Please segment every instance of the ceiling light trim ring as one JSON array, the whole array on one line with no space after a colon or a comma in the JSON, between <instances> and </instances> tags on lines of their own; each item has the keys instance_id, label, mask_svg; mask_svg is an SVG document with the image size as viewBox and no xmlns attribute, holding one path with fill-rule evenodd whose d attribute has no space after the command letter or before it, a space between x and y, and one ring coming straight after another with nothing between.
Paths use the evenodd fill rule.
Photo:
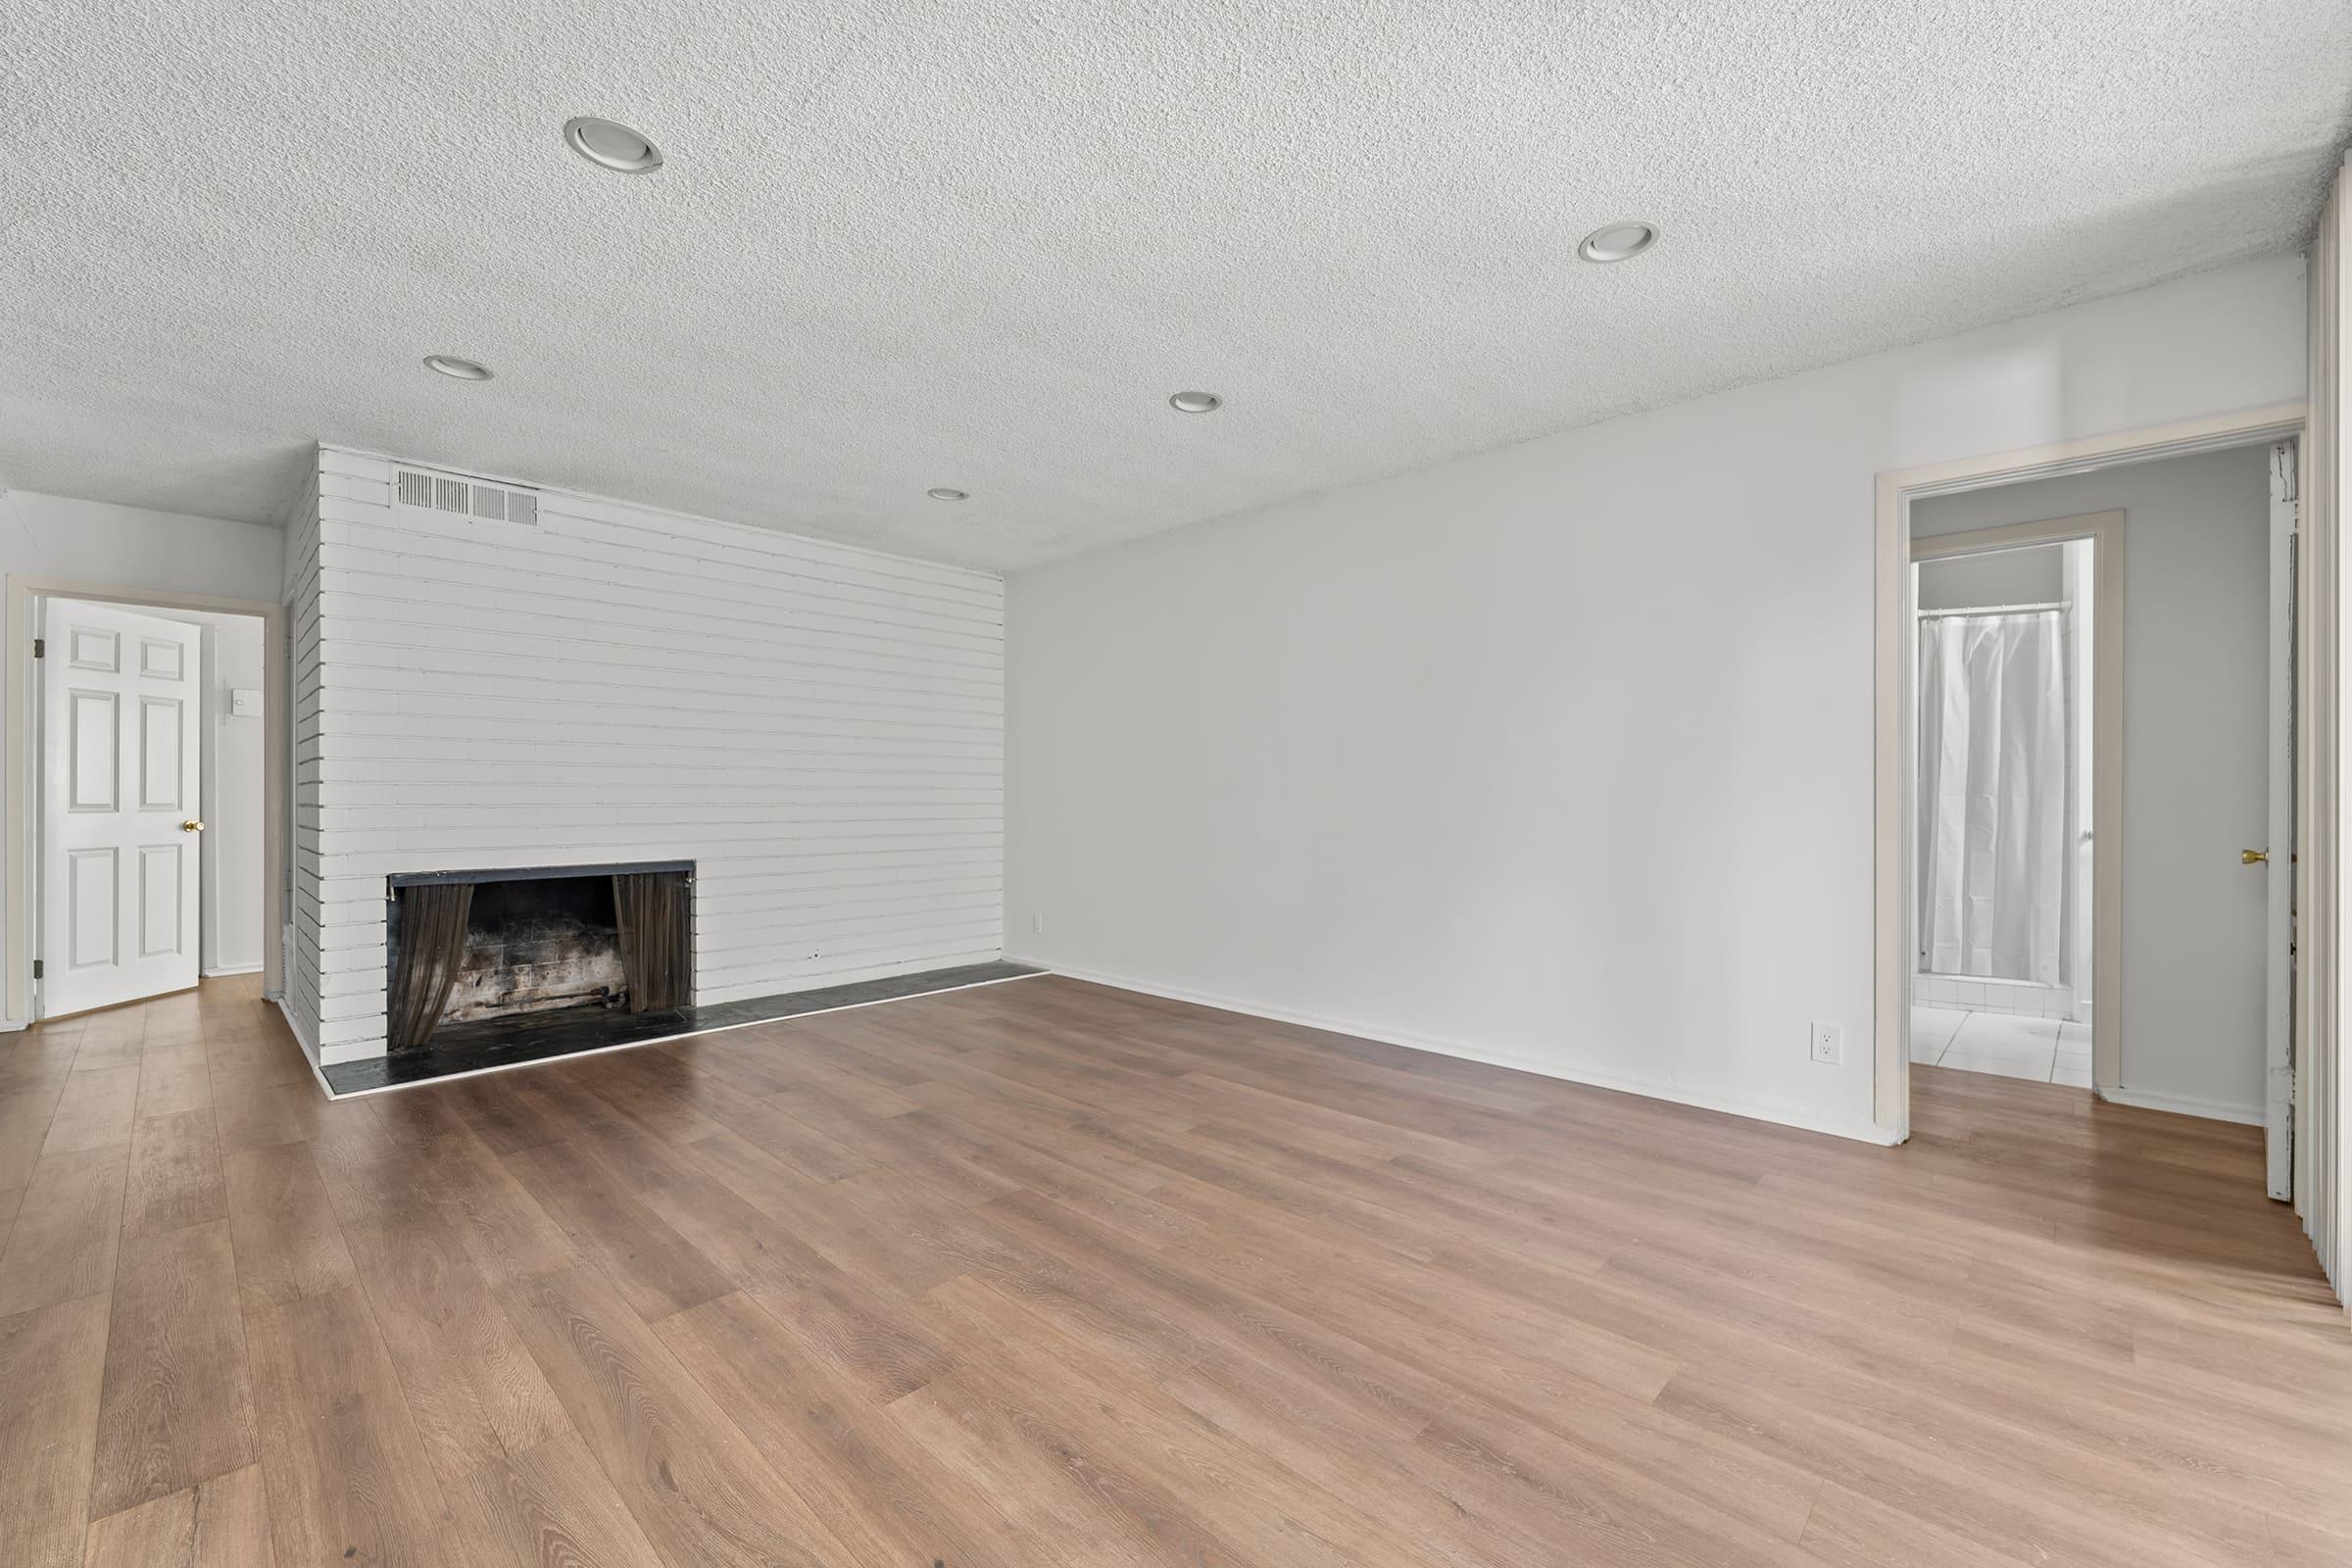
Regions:
<instances>
[{"instance_id":1,"label":"ceiling light trim ring","mask_svg":"<svg viewBox=\"0 0 2352 1568\"><path fill-rule=\"evenodd\" d=\"M583 116L568 120L564 126L564 140L575 153L598 167L611 172L627 174L653 173L664 165L664 156L652 139L630 125L599 117Z\"/></svg>"},{"instance_id":2,"label":"ceiling light trim ring","mask_svg":"<svg viewBox=\"0 0 2352 1568\"><path fill-rule=\"evenodd\" d=\"M1654 246L1661 233L1658 225L1647 220L1628 219L1611 221L1592 230L1578 246L1578 256L1589 263L1611 264L1628 260L1642 254Z\"/></svg>"}]
</instances>

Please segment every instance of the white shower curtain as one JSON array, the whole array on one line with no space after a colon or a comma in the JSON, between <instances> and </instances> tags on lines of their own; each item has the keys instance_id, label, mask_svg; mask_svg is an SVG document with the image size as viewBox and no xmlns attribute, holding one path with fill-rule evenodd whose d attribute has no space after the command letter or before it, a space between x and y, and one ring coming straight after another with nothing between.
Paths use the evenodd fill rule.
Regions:
<instances>
[{"instance_id":1,"label":"white shower curtain","mask_svg":"<svg viewBox=\"0 0 2352 1568\"><path fill-rule=\"evenodd\" d=\"M1922 967L1930 972L2060 984L2065 907L2069 689L2065 612L2050 609L1928 616L1919 621L1921 906Z\"/></svg>"}]
</instances>

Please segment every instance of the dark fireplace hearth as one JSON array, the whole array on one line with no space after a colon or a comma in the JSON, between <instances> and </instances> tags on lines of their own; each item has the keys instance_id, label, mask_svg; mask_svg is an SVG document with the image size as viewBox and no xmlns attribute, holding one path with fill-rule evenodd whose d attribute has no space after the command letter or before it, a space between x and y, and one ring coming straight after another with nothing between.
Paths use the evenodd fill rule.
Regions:
<instances>
[{"instance_id":1,"label":"dark fireplace hearth","mask_svg":"<svg viewBox=\"0 0 2352 1568\"><path fill-rule=\"evenodd\" d=\"M692 964L692 865L686 861L649 864L406 874L388 878L387 954L387 1033L394 1053L424 1051L444 1029L477 1042L486 1030L526 1027L542 1035L570 1017L618 1011L637 1014L682 1007L690 1001Z\"/></svg>"}]
</instances>

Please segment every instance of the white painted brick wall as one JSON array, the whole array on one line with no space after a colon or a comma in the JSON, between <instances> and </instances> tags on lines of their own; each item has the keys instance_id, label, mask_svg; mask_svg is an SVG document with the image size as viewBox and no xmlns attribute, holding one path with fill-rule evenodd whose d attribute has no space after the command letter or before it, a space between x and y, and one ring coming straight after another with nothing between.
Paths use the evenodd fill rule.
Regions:
<instances>
[{"instance_id":1,"label":"white painted brick wall","mask_svg":"<svg viewBox=\"0 0 2352 1568\"><path fill-rule=\"evenodd\" d=\"M304 1049L316 1059L320 1050L320 912L318 900L320 837L318 780L319 772L318 487L315 473L285 517L284 591L286 635L292 663L290 697L293 713L291 805L293 845L287 863L290 896L286 903L284 992L286 1009Z\"/></svg>"},{"instance_id":2,"label":"white painted brick wall","mask_svg":"<svg viewBox=\"0 0 2352 1568\"><path fill-rule=\"evenodd\" d=\"M535 527L393 506L393 461L328 448L320 452L314 569L306 576L300 518L289 536L289 597L296 604L297 835L293 1006L313 1006L324 1060L378 1054L384 1050L384 878L394 872L673 858L696 860L696 999L704 1004L991 958L1002 953L1003 581L988 574L548 490Z\"/></svg>"}]
</instances>

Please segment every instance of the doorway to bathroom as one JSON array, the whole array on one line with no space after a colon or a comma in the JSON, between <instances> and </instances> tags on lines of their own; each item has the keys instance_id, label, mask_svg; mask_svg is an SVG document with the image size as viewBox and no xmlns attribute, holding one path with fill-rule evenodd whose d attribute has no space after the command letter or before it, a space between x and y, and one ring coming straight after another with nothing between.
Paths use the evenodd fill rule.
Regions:
<instances>
[{"instance_id":1,"label":"doorway to bathroom","mask_svg":"<svg viewBox=\"0 0 2352 1568\"><path fill-rule=\"evenodd\" d=\"M1916 769L1916 954L1911 1039L1913 1062L2089 1089L2092 1085L2097 933L2094 844L2098 818L2098 623L2102 609L2120 618L2122 606L2098 604L2098 551L2120 549L2121 514L2102 514L1914 541Z\"/></svg>"},{"instance_id":2,"label":"doorway to bathroom","mask_svg":"<svg viewBox=\"0 0 2352 1568\"><path fill-rule=\"evenodd\" d=\"M2283 1194L2291 1146L2296 485L2294 442L2273 438L2110 464L2093 469L1915 497L1907 508L1900 674L1903 696L1903 994L1910 1064L2091 1089L2103 1101L2270 1127L2272 1191Z\"/></svg>"}]
</instances>

